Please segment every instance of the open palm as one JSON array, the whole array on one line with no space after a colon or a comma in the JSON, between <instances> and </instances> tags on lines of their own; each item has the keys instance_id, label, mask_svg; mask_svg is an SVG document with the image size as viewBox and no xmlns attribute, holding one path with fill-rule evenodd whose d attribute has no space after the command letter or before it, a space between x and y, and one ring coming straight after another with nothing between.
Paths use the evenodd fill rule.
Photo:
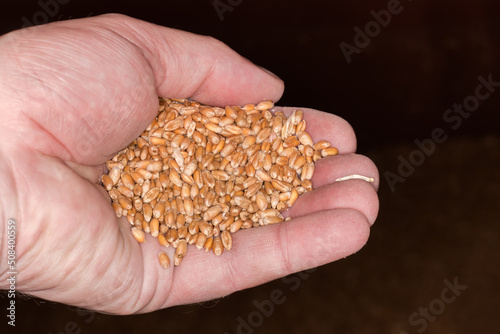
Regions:
<instances>
[{"instance_id":1,"label":"open palm","mask_svg":"<svg viewBox=\"0 0 500 334\"><path fill-rule=\"evenodd\" d=\"M286 214L294 219L286 223L240 231L234 235L234 248L220 257L197 251L189 251L181 266L165 270L158 263L159 244L149 235L145 244L138 244L130 233L130 224L123 218L117 220L106 193L98 183L106 161L140 134L156 115L158 96L194 99L205 104L232 105L280 99L284 84L277 78L249 62L217 40L157 26L120 15L107 15L99 17L62 22L16 31L0 38L0 165L1 179L0 218L3 227L9 218L17 220L17 290L46 299L107 312L122 314L151 311L169 306L212 299L292 273L337 260L358 251L365 243L378 211L376 185L357 180L334 182L336 178L354 173L377 177L377 170L369 159L355 154L355 137L349 124L336 116L305 108L304 116L314 140L326 139L338 147L341 154L318 162L313 182L315 190L300 197ZM7 276L6 260L0 262L0 281L5 284ZM6 258L5 228L2 228L2 259ZM166 249L172 259L173 248Z\"/></svg>"}]
</instances>

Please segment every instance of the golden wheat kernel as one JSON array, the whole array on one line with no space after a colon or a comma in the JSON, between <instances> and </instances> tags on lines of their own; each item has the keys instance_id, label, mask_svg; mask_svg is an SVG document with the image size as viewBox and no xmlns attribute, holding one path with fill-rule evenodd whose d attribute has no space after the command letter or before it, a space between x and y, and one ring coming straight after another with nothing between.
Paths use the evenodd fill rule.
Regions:
<instances>
[{"instance_id":1,"label":"golden wheat kernel","mask_svg":"<svg viewBox=\"0 0 500 334\"><path fill-rule=\"evenodd\" d=\"M143 178L144 179L143 183L147 181L145 180L149 180L152 179L153 175L154 174L150 172L143 168L136 168L135 171L136 172L140 174Z\"/></svg>"},{"instance_id":2,"label":"golden wheat kernel","mask_svg":"<svg viewBox=\"0 0 500 334\"><path fill-rule=\"evenodd\" d=\"M274 107L274 105L273 101L268 100L258 103L255 107L256 110L262 111L270 109Z\"/></svg>"},{"instance_id":3,"label":"golden wheat kernel","mask_svg":"<svg viewBox=\"0 0 500 334\"><path fill-rule=\"evenodd\" d=\"M221 157L223 157L223 158L230 154L235 150L236 146L233 144L227 144L229 145L225 145L223 149L220 152Z\"/></svg>"},{"instance_id":4,"label":"golden wheat kernel","mask_svg":"<svg viewBox=\"0 0 500 334\"><path fill-rule=\"evenodd\" d=\"M204 246L203 247L205 252L208 252L212 250L213 243L213 239L215 239L212 237L208 237L205 242Z\"/></svg>"},{"instance_id":5,"label":"golden wheat kernel","mask_svg":"<svg viewBox=\"0 0 500 334\"><path fill-rule=\"evenodd\" d=\"M208 107L204 107L200 109L200 113L204 116L209 118L212 117L216 116L215 111L214 112L213 108Z\"/></svg>"},{"instance_id":6,"label":"golden wheat kernel","mask_svg":"<svg viewBox=\"0 0 500 334\"><path fill-rule=\"evenodd\" d=\"M256 141L257 143L261 143L268 139L272 131L272 129L268 127L266 128L264 128L259 131L256 137ZM255 129L254 131L256 132Z\"/></svg>"},{"instance_id":7,"label":"golden wheat kernel","mask_svg":"<svg viewBox=\"0 0 500 334\"><path fill-rule=\"evenodd\" d=\"M207 240L207 236L201 232L194 235L193 234L194 244L198 250L204 249L203 248Z\"/></svg>"},{"instance_id":8,"label":"golden wheat kernel","mask_svg":"<svg viewBox=\"0 0 500 334\"><path fill-rule=\"evenodd\" d=\"M212 132L216 133L220 133L222 130L222 128L218 125L210 122L206 122L205 125L206 129Z\"/></svg>"},{"instance_id":9,"label":"golden wheat kernel","mask_svg":"<svg viewBox=\"0 0 500 334\"><path fill-rule=\"evenodd\" d=\"M108 191L110 191L112 189L113 185L113 181L109 175L105 174L103 176L102 174L101 181L102 183L104 188Z\"/></svg>"},{"instance_id":10,"label":"golden wheat kernel","mask_svg":"<svg viewBox=\"0 0 500 334\"><path fill-rule=\"evenodd\" d=\"M223 218L223 220L218 226L221 232L222 231L228 230L230 225L234 222L235 218L235 216L231 215L227 219Z\"/></svg>"},{"instance_id":11,"label":"golden wheat kernel","mask_svg":"<svg viewBox=\"0 0 500 334\"><path fill-rule=\"evenodd\" d=\"M338 154L338 149L334 147L328 147L330 148L322 149L321 151L321 155L324 157L329 156L333 156Z\"/></svg>"},{"instance_id":12,"label":"golden wheat kernel","mask_svg":"<svg viewBox=\"0 0 500 334\"><path fill-rule=\"evenodd\" d=\"M174 265L177 266L179 265L185 256L187 252L187 241L184 239L180 239L180 240L177 245L174 256Z\"/></svg>"},{"instance_id":13,"label":"golden wheat kernel","mask_svg":"<svg viewBox=\"0 0 500 334\"><path fill-rule=\"evenodd\" d=\"M196 161L194 160L193 160L185 166L183 172L185 175L192 176L195 171L196 171L197 165Z\"/></svg>"},{"instance_id":14,"label":"golden wheat kernel","mask_svg":"<svg viewBox=\"0 0 500 334\"><path fill-rule=\"evenodd\" d=\"M279 202L277 206L276 207L277 210L281 212L281 211L285 210L288 206L287 207L287 203L283 202Z\"/></svg>"},{"instance_id":15,"label":"golden wheat kernel","mask_svg":"<svg viewBox=\"0 0 500 334\"><path fill-rule=\"evenodd\" d=\"M221 234L220 238L224 248L228 251L229 251L232 249L233 241L231 233L228 231L222 231Z\"/></svg>"},{"instance_id":16,"label":"golden wheat kernel","mask_svg":"<svg viewBox=\"0 0 500 334\"><path fill-rule=\"evenodd\" d=\"M136 240L140 243L146 242L145 241L145 232L141 230L142 229L136 227L132 227L131 230L132 234Z\"/></svg>"},{"instance_id":17,"label":"golden wheat kernel","mask_svg":"<svg viewBox=\"0 0 500 334\"><path fill-rule=\"evenodd\" d=\"M143 202L145 203L149 203L154 200L156 200L159 194L159 189L155 187L150 189L144 194L143 198ZM144 191L144 187L143 185L143 189Z\"/></svg>"},{"instance_id":18,"label":"golden wheat kernel","mask_svg":"<svg viewBox=\"0 0 500 334\"><path fill-rule=\"evenodd\" d=\"M224 128L229 125L232 125L234 123L234 119L230 117L226 116L223 116L220 121L218 125Z\"/></svg>"},{"instance_id":19,"label":"golden wheat kernel","mask_svg":"<svg viewBox=\"0 0 500 334\"><path fill-rule=\"evenodd\" d=\"M189 233L193 235L199 232L199 228L200 220L196 219L192 221L191 222L188 227L188 229Z\"/></svg>"},{"instance_id":20,"label":"golden wheat kernel","mask_svg":"<svg viewBox=\"0 0 500 334\"><path fill-rule=\"evenodd\" d=\"M106 163L106 167L109 171L110 169L110 177L114 178L113 177L111 174L111 170L114 168L116 168L118 171L119 174L124 168L125 167L121 162L107 161Z\"/></svg>"},{"instance_id":21,"label":"golden wheat kernel","mask_svg":"<svg viewBox=\"0 0 500 334\"><path fill-rule=\"evenodd\" d=\"M149 233L154 237L158 237L159 233L160 222L159 221L157 218L154 218L150 221L149 226L150 231Z\"/></svg>"},{"instance_id":22,"label":"golden wheat kernel","mask_svg":"<svg viewBox=\"0 0 500 334\"><path fill-rule=\"evenodd\" d=\"M116 200L121 196L122 196L116 188L112 188L108 193L110 197L112 200Z\"/></svg>"},{"instance_id":23,"label":"golden wheat kernel","mask_svg":"<svg viewBox=\"0 0 500 334\"><path fill-rule=\"evenodd\" d=\"M273 217L267 217L263 218L263 224L266 225L274 224L282 222L284 219L281 217L275 216L271 216Z\"/></svg>"},{"instance_id":24,"label":"golden wheat kernel","mask_svg":"<svg viewBox=\"0 0 500 334\"><path fill-rule=\"evenodd\" d=\"M180 226L182 227L178 228L178 237L182 239L184 239L188 236L189 232L188 231L188 227L186 226Z\"/></svg>"},{"instance_id":25,"label":"golden wheat kernel","mask_svg":"<svg viewBox=\"0 0 500 334\"><path fill-rule=\"evenodd\" d=\"M169 247L170 244L169 243L166 239L166 238L164 233L160 234L159 234L157 239L158 239L159 244L164 247ZM163 224L162 226L164 226Z\"/></svg>"},{"instance_id":26,"label":"golden wheat kernel","mask_svg":"<svg viewBox=\"0 0 500 334\"><path fill-rule=\"evenodd\" d=\"M215 232L215 228L219 226L218 225L222 222L223 218L223 214L221 213L219 214L212 219L211 223L214 227L214 234Z\"/></svg>"},{"instance_id":27,"label":"golden wheat kernel","mask_svg":"<svg viewBox=\"0 0 500 334\"><path fill-rule=\"evenodd\" d=\"M319 150L325 149L330 147L331 145L328 141L322 140L320 141L319 141L313 145L314 150L321 151Z\"/></svg>"},{"instance_id":28,"label":"golden wheat kernel","mask_svg":"<svg viewBox=\"0 0 500 334\"><path fill-rule=\"evenodd\" d=\"M188 245L194 245L196 243L197 235L192 236L194 235L188 233L185 239Z\"/></svg>"},{"instance_id":29,"label":"golden wheat kernel","mask_svg":"<svg viewBox=\"0 0 500 334\"><path fill-rule=\"evenodd\" d=\"M213 233L213 225L209 223L206 221L200 221L198 225L199 229L199 231L206 235L208 237L212 235Z\"/></svg>"},{"instance_id":30,"label":"golden wheat kernel","mask_svg":"<svg viewBox=\"0 0 500 334\"><path fill-rule=\"evenodd\" d=\"M295 147L299 145L300 143L300 142L295 136L291 136L284 140L283 145L286 148L291 147Z\"/></svg>"},{"instance_id":31,"label":"golden wheat kernel","mask_svg":"<svg viewBox=\"0 0 500 334\"><path fill-rule=\"evenodd\" d=\"M186 197L184 200L184 206L185 214L190 217L194 215L194 205L192 201L189 197Z\"/></svg>"},{"instance_id":32,"label":"golden wheat kernel","mask_svg":"<svg viewBox=\"0 0 500 334\"><path fill-rule=\"evenodd\" d=\"M171 244L178 239L177 229L170 228L167 232L166 235L166 240Z\"/></svg>"},{"instance_id":33,"label":"golden wheat kernel","mask_svg":"<svg viewBox=\"0 0 500 334\"><path fill-rule=\"evenodd\" d=\"M260 210L264 210L266 209L268 205L268 201L265 195L260 191L256 194L255 202Z\"/></svg>"},{"instance_id":34,"label":"golden wheat kernel","mask_svg":"<svg viewBox=\"0 0 500 334\"><path fill-rule=\"evenodd\" d=\"M229 231L232 233L234 233L241 229L243 220L237 219L239 220L235 220L229 227Z\"/></svg>"},{"instance_id":35,"label":"golden wheat kernel","mask_svg":"<svg viewBox=\"0 0 500 334\"><path fill-rule=\"evenodd\" d=\"M141 185L143 184L145 180L141 173L138 172L138 171L134 171L130 173L130 175L135 183Z\"/></svg>"},{"instance_id":36,"label":"golden wheat kernel","mask_svg":"<svg viewBox=\"0 0 500 334\"><path fill-rule=\"evenodd\" d=\"M117 198L118 203L119 203L124 210L128 210L132 209L132 205L131 201L124 197L125 196L121 196Z\"/></svg>"},{"instance_id":37,"label":"golden wheat kernel","mask_svg":"<svg viewBox=\"0 0 500 334\"><path fill-rule=\"evenodd\" d=\"M159 218L160 217L164 214L165 210L165 204L162 202L157 202L155 206L154 207L153 211L153 215L155 218Z\"/></svg>"},{"instance_id":38,"label":"golden wheat kernel","mask_svg":"<svg viewBox=\"0 0 500 334\"><path fill-rule=\"evenodd\" d=\"M301 180L309 180L312 178L314 171L315 168L314 163L307 163L302 169L301 176Z\"/></svg>"},{"instance_id":39,"label":"golden wheat kernel","mask_svg":"<svg viewBox=\"0 0 500 334\"><path fill-rule=\"evenodd\" d=\"M214 144L212 151L213 154L217 154L221 152L224 148L226 144L225 140L223 138L222 141L221 139L217 145Z\"/></svg>"},{"instance_id":40,"label":"golden wheat kernel","mask_svg":"<svg viewBox=\"0 0 500 334\"><path fill-rule=\"evenodd\" d=\"M233 196L234 203L238 206L244 209L248 208L248 207L252 202L248 197L244 196Z\"/></svg>"},{"instance_id":41,"label":"golden wheat kernel","mask_svg":"<svg viewBox=\"0 0 500 334\"><path fill-rule=\"evenodd\" d=\"M183 199L187 197L189 197L190 193L190 185L186 183L184 183L181 188L181 198Z\"/></svg>"},{"instance_id":42,"label":"golden wheat kernel","mask_svg":"<svg viewBox=\"0 0 500 334\"><path fill-rule=\"evenodd\" d=\"M262 218L269 217L275 217L280 215L280 212L276 209L270 208L272 209L268 209L261 212L261 216Z\"/></svg>"},{"instance_id":43,"label":"golden wheat kernel","mask_svg":"<svg viewBox=\"0 0 500 334\"><path fill-rule=\"evenodd\" d=\"M226 106L225 108L225 112L227 116L233 119L234 119L238 116L237 112L234 108L230 106Z\"/></svg>"},{"instance_id":44,"label":"golden wheat kernel","mask_svg":"<svg viewBox=\"0 0 500 334\"><path fill-rule=\"evenodd\" d=\"M142 212L143 210L143 204L142 199L138 197L134 197L133 200L133 208L137 211Z\"/></svg>"},{"instance_id":45,"label":"golden wheat kernel","mask_svg":"<svg viewBox=\"0 0 500 334\"><path fill-rule=\"evenodd\" d=\"M186 221L186 216L183 214L179 214L176 216L175 227L178 229L184 225Z\"/></svg>"},{"instance_id":46,"label":"golden wheat kernel","mask_svg":"<svg viewBox=\"0 0 500 334\"><path fill-rule=\"evenodd\" d=\"M269 153L271 150L272 143L269 141L264 141L261 145L261 150L267 153Z\"/></svg>"},{"instance_id":47,"label":"golden wheat kernel","mask_svg":"<svg viewBox=\"0 0 500 334\"><path fill-rule=\"evenodd\" d=\"M252 185L245 190L245 196L249 198L255 195L262 187L262 182L260 182Z\"/></svg>"},{"instance_id":48,"label":"golden wheat kernel","mask_svg":"<svg viewBox=\"0 0 500 334\"><path fill-rule=\"evenodd\" d=\"M287 203L289 207L293 206L297 199L299 195L299 193L298 191L295 187L293 190L292 188L290 199L289 197L288 203Z\"/></svg>"},{"instance_id":49,"label":"golden wheat kernel","mask_svg":"<svg viewBox=\"0 0 500 334\"><path fill-rule=\"evenodd\" d=\"M181 176L181 180L187 184L189 185L193 185L195 182L193 177L191 176L185 175L187 174L182 173Z\"/></svg>"},{"instance_id":50,"label":"golden wheat kernel","mask_svg":"<svg viewBox=\"0 0 500 334\"><path fill-rule=\"evenodd\" d=\"M122 216L126 216L126 218L130 225L134 226L134 216L130 214L128 214L127 210L123 210Z\"/></svg>"},{"instance_id":51,"label":"golden wheat kernel","mask_svg":"<svg viewBox=\"0 0 500 334\"><path fill-rule=\"evenodd\" d=\"M118 218L122 217L123 213L123 209L119 203L114 201L113 200L112 205L113 209L115 212L116 217Z\"/></svg>"},{"instance_id":52,"label":"golden wheat kernel","mask_svg":"<svg viewBox=\"0 0 500 334\"><path fill-rule=\"evenodd\" d=\"M172 227L176 224L175 223L177 216L175 212L173 211L168 211L165 215L164 221L165 219L165 223L168 227Z\"/></svg>"},{"instance_id":53,"label":"golden wheat kernel","mask_svg":"<svg viewBox=\"0 0 500 334\"><path fill-rule=\"evenodd\" d=\"M138 166L142 167L147 162L143 162L148 158L149 153L148 151L149 145L146 145L141 148L140 154L139 156L141 161L137 161L135 165L135 166L140 167Z\"/></svg>"},{"instance_id":54,"label":"golden wheat kernel","mask_svg":"<svg viewBox=\"0 0 500 334\"><path fill-rule=\"evenodd\" d=\"M271 183L274 188L282 192L287 192L291 190L292 188L292 184L289 183L289 182L277 180L272 180Z\"/></svg>"},{"instance_id":55,"label":"golden wheat kernel","mask_svg":"<svg viewBox=\"0 0 500 334\"><path fill-rule=\"evenodd\" d=\"M150 140L151 144L158 146L166 146L167 144L167 140L164 138L160 138L152 136L150 137L149 138L149 142Z\"/></svg>"},{"instance_id":56,"label":"golden wheat kernel","mask_svg":"<svg viewBox=\"0 0 500 334\"><path fill-rule=\"evenodd\" d=\"M304 166L307 162L306 158L302 156L299 156L295 161L292 167L296 170L297 170Z\"/></svg>"},{"instance_id":57,"label":"golden wheat kernel","mask_svg":"<svg viewBox=\"0 0 500 334\"><path fill-rule=\"evenodd\" d=\"M242 207L241 207L237 205L232 205L229 210L229 215L232 216L236 217L239 216L240 212L242 211ZM234 202L235 201L233 199L232 202ZM232 203L234 204L236 203Z\"/></svg>"},{"instance_id":58,"label":"golden wheat kernel","mask_svg":"<svg viewBox=\"0 0 500 334\"><path fill-rule=\"evenodd\" d=\"M220 237L218 236L219 237L214 237L213 242L212 249L214 253L216 256L220 256L223 252L224 247L222 241Z\"/></svg>"},{"instance_id":59,"label":"golden wheat kernel","mask_svg":"<svg viewBox=\"0 0 500 334\"><path fill-rule=\"evenodd\" d=\"M170 261L167 254L164 252L160 252L159 255L159 262L161 266L165 269L168 269L170 266Z\"/></svg>"},{"instance_id":60,"label":"golden wheat kernel","mask_svg":"<svg viewBox=\"0 0 500 334\"><path fill-rule=\"evenodd\" d=\"M112 167L108 175L111 179L113 185L116 185L120 179L121 173L121 169L118 167Z\"/></svg>"}]
</instances>

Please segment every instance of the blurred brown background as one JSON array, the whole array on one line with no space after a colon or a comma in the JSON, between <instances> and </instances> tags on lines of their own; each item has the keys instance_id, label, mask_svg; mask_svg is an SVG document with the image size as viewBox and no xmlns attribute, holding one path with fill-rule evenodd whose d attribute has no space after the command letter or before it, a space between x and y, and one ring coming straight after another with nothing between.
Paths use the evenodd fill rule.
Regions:
<instances>
[{"instance_id":1,"label":"blurred brown background","mask_svg":"<svg viewBox=\"0 0 500 334\"><path fill-rule=\"evenodd\" d=\"M384 28L373 24L369 43L359 44L349 64L340 47L343 42L355 46L355 26L365 31L365 25L375 19L371 11L379 12L398 1L365 1L205 0L129 1L63 0L54 16L39 14L44 8L36 1L11 2L1 12L1 33L20 28L26 19L40 22L84 17L110 12L119 12L156 23L218 38L254 62L269 69L285 80L286 90L280 105L311 107L341 115L352 124L358 136L359 152L375 160L381 175L381 210L368 244L358 253L341 261L210 302L172 308L145 315L119 317L81 312L71 307L41 300L28 299L18 304L16 332L23 333L388 333L499 333L500 279L498 242L500 238L498 205L500 201L500 87L492 87L493 92L466 117L443 118L454 104L473 103L480 76L500 83L500 2L495 0L451 1L403 0ZM414 140L428 140L436 128L441 128L447 138L429 154L420 153ZM417 163L413 170L398 172L402 160ZM270 304L269 299L276 289L283 294L282 303ZM231 9L219 14L214 4L225 4ZM399 181L387 182L386 175L399 175Z\"/></svg>"}]
</instances>

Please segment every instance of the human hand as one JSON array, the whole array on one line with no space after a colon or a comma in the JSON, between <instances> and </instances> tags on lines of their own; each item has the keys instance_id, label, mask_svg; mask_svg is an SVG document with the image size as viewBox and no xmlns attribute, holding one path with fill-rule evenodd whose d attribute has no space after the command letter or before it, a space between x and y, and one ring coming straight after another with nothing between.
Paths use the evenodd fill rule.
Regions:
<instances>
[{"instance_id":1,"label":"human hand","mask_svg":"<svg viewBox=\"0 0 500 334\"><path fill-rule=\"evenodd\" d=\"M117 220L106 193L99 183L105 162L139 135L157 114L158 96L188 98L210 105L239 105L268 99L277 101L283 93L283 82L246 60L217 40L150 24L120 15L104 16L56 23L21 30L0 37L0 169L1 241L0 288L7 288L6 224L10 217L17 221L16 261L17 267L17 290L40 298L116 314L143 313L171 306L213 299L293 273L337 260L356 252L365 244L378 211L377 195L378 173L370 159L354 154L356 146L355 136L348 123L336 116L309 109L303 109L313 140L327 139L340 150L340 155L319 160L312 182L316 190L301 196L286 214L293 219L285 223L240 231L234 235L234 248L220 256L194 251L188 252L181 265L164 270L158 262L159 244L148 234L146 243L139 244L130 233L130 224L123 218ZM340 176L359 174L375 177L374 185L358 180L334 182Z\"/></svg>"}]
</instances>

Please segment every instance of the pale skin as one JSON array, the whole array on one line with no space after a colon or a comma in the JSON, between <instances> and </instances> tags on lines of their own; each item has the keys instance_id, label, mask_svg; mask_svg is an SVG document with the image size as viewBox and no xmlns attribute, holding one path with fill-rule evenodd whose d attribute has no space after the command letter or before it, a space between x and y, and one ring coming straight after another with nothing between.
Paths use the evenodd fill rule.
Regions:
<instances>
[{"instance_id":1,"label":"pale skin","mask_svg":"<svg viewBox=\"0 0 500 334\"><path fill-rule=\"evenodd\" d=\"M335 115L310 109L302 109L314 141L328 140L339 149L340 155L318 161L313 179L314 191L303 195L285 215L293 219L285 223L240 231L234 234L233 249L219 257L190 247L180 266L164 269L159 264L158 253L164 249L172 260L173 248L162 248L154 238L148 235L145 243L139 244L130 233L130 225L124 218L117 219L99 179L104 170L104 163L141 133L157 114L158 96L188 98L210 105L240 105L265 100L279 100L284 90L283 82L240 56L218 40L154 25L120 15L105 16L61 22L17 31L0 37L0 217L0 288L7 289L7 220L16 219L16 291L50 300L114 314L144 313L176 305L210 300L296 272L339 260L358 251L365 245L378 212L378 171L367 157L355 154L356 142L354 132L348 123ZM375 178L375 182L371 183L358 179L335 182L339 177L357 174Z\"/></svg>"}]
</instances>

